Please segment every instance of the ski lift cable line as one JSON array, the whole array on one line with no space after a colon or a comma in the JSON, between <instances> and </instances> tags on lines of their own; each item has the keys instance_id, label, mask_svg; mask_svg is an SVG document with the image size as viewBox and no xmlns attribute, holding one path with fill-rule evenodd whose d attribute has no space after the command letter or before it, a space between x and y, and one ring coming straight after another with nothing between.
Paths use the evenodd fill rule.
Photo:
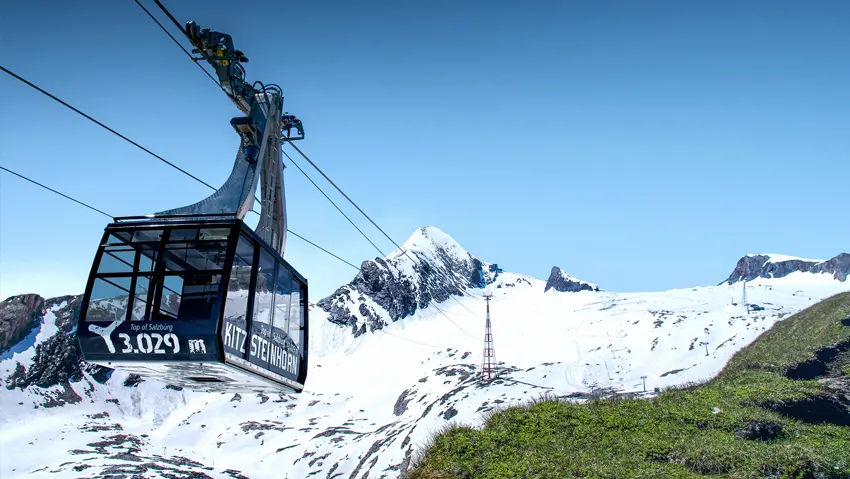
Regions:
<instances>
[{"instance_id":1,"label":"ski lift cable line","mask_svg":"<svg viewBox=\"0 0 850 479\"><path fill-rule=\"evenodd\" d=\"M216 188L190 173L149 150L143 146L130 139L69 104L63 100L55 96L4 67L0 64L0 69L17 79L89 120L133 145L191 178L209 188L215 190ZM360 268L319 246L291 230L287 229L288 232L352 267L359 270ZM53 192L59 194L90 208L111 218L115 218L106 213L76 200L16 173L4 168L4 170L28 180ZM259 214L257 211L251 210L255 213Z\"/></svg>"},{"instance_id":2,"label":"ski lift cable line","mask_svg":"<svg viewBox=\"0 0 850 479\"><path fill-rule=\"evenodd\" d=\"M415 340L381 329L377 330L389 335L404 340L421 345L441 350L446 348L442 346L438 346L422 342Z\"/></svg>"},{"instance_id":3,"label":"ski lift cable line","mask_svg":"<svg viewBox=\"0 0 850 479\"><path fill-rule=\"evenodd\" d=\"M79 204L114 220L115 217L99 209L56 190L41 183L18 173L0 165L0 169L38 186ZM342 262L346 263L354 268L360 270L356 266L337 256L331 252L290 230L288 230L289 233L330 255Z\"/></svg>"},{"instance_id":4,"label":"ski lift cable line","mask_svg":"<svg viewBox=\"0 0 850 479\"><path fill-rule=\"evenodd\" d=\"M302 151L294 144L291 142L287 143L293 148L341 194L345 198L371 223L392 243L397 247L400 252L416 263L418 262L412 257L394 240L351 199L348 195L344 193L338 185L334 182ZM470 313L476 316L476 314L456 299L453 295L449 293L449 297L455 301Z\"/></svg>"},{"instance_id":5,"label":"ski lift cable line","mask_svg":"<svg viewBox=\"0 0 850 479\"><path fill-rule=\"evenodd\" d=\"M337 211L345 217L349 222L383 257L387 255L362 231L351 219L347 214L340 209L340 208L306 173L286 152L281 150L281 151L290 161L325 198L335 207Z\"/></svg>"},{"instance_id":6,"label":"ski lift cable line","mask_svg":"<svg viewBox=\"0 0 850 479\"><path fill-rule=\"evenodd\" d=\"M342 258L322 247L316 244L302 236L296 233L291 230L287 229L287 232L318 249L346 264L359 271L360 271L360 268L346 260Z\"/></svg>"},{"instance_id":7,"label":"ski lift cable line","mask_svg":"<svg viewBox=\"0 0 850 479\"><path fill-rule=\"evenodd\" d=\"M193 179L215 191L216 188L160 156L136 142L118 132L106 125L83 112L61 99L55 96L27 80L21 77L15 73L0 65L0 69L34 89L56 101L87 119L152 156L174 168Z\"/></svg>"},{"instance_id":8,"label":"ski lift cable line","mask_svg":"<svg viewBox=\"0 0 850 479\"><path fill-rule=\"evenodd\" d=\"M226 94L230 96L226 89L221 85L219 81L214 78L204 66L200 64L197 60L156 18L150 11L141 4L139 0L135 0L136 3L171 39L206 75L208 77ZM164 7L158 2L156 2L172 20L176 25L176 21Z\"/></svg>"},{"instance_id":9,"label":"ski lift cable line","mask_svg":"<svg viewBox=\"0 0 850 479\"><path fill-rule=\"evenodd\" d=\"M285 151L281 151L300 172L324 195L327 200L331 202L334 206L383 256L387 256L368 238L368 236L359 229L354 223L328 196ZM366 217L377 227L377 225L346 195L302 152L296 148L299 152L317 170ZM465 330L448 316L448 314L433 301L432 304L449 322L466 335L472 338L477 338ZM465 309L474 315L474 313L461 303L449 293L448 296L457 302ZM406 253L407 252L399 247L399 249L415 263L416 261ZM443 292L448 293L445 288L438 284L438 285ZM391 263L387 263L395 269L397 269Z\"/></svg>"},{"instance_id":10,"label":"ski lift cable line","mask_svg":"<svg viewBox=\"0 0 850 479\"><path fill-rule=\"evenodd\" d=\"M0 165L0 169L38 186L54 193L79 204L114 220L114 216L74 198L27 177Z\"/></svg>"}]
</instances>

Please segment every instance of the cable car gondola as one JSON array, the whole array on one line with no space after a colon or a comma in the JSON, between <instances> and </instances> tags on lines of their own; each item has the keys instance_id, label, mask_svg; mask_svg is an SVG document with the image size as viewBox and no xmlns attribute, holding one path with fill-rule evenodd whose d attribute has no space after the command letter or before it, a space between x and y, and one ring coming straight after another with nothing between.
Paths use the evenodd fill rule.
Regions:
<instances>
[{"instance_id":1,"label":"cable car gondola","mask_svg":"<svg viewBox=\"0 0 850 479\"><path fill-rule=\"evenodd\" d=\"M247 84L240 63L248 60L235 48L229 35L200 28L190 21L184 32L203 57L215 67L222 87L246 116L230 120L241 139L234 167L226 183L206 199L191 205L151 215L117 218L106 227L93 264L81 305L78 340L85 361L162 380L170 384L199 390L243 392L302 392L307 375L308 327L308 282L283 256L286 239L285 207L281 142L304 138L302 123L293 115L283 113L283 94L277 85ZM242 221L253 206L257 183L261 183L261 212L256 232Z\"/></svg>"}]
</instances>

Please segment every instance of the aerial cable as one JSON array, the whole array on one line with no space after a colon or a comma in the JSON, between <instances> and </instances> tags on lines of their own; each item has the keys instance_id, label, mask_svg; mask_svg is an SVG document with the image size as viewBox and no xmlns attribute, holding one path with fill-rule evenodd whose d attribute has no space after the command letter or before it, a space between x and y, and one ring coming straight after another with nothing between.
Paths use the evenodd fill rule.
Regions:
<instances>
[{"instance_id":1,"label":"aerial cable","mask_svg":"<svg viewBox=\"0 0 850 479\"><path fill-rule=\"evenodd\" d=\"M320 250L359 271L360 271L360 268L324 248L301 236L291 230L287 229L288 233L293 235Z\"/></svg>"},{"instance_id":2,"label":"aerial cable","mask_svg":"<svg viewBox=\"0 0 850 479\"><path fill-rule=\"evenodd\" d=\"M304 153L292 142L287 143L293 148L315 169L345 198L368 220L392 243L406 256L415 263L418 261L411 257L405 249L404 249L381 228L347 195ZM475 315L471 310L457 300L453 295L449 294L449 297L456 301L465 309L472 314Z\"/></svg>"},{"instance_id":3,"label":"aerial cable","mask_svg":"<svg viewBox=\"0 0 850 479\"><path fill-rule=\"evenodd\" d=\"M132 140L114 130L64 101L0 65L0 69L43 94L54 100L119 137L184 174L189 177L213 190L217 189L216 188L185 170L168 161ZM351 266L356 269L360 269L351 263L307 240L301 236L288 229L286 230L297 237L306 241L310 244ZM98 210L98 212L113 218L112 216ZM62 193L50 189L58 194ZM18 175L16 173L6 170L12 173ZM32 180L27 180L37 184Z\"/></svg>"},{"instance_id":4,"label":"aerial cable","mask_svg":"<svg viewBox=\"0 0 850 479\"><path fill-rule=\"evenodd\" d=\"M204 66L197 62L197 60L153 15L153 14L140 3L139 0L134 0L147 14L186 54L221 90L230 97L231 97L230 93L214 78ZM185 33L185 31L176 21L166 9L158 1L156 2L178 27L181 31Z\"/></svg>"},{"instance_id":5,"label":"aerial cable","mask_svg":"<svg viewBox=\"0 0 850 479\"><path fill-rule=\"evenodd\" d=\"M182 33L188 37L186 33L184 28L159 0L153 0L157 5L169 18Z\"/></svg>"},{"instance_id":6,"label":"aerial cable","mask_svg":"<svg viewBox=\"0 0 850 479\"><path fill-rule=\"evenodd\" d=\"M13 171L0 165L0 169L19 177L38 186L79 204L110 218L114 220L115 217L105 212L58 191L45 185ZM344 263L358 270L361 269L351 263L320 246L290 230L288 230L289 233Z\"/></svg>"},{"instance_id":7,"label":"aerial cable","mask_svg":"<svg viewBox=\"0 0 850 479\"><path fill-rule=\"evenodd\" d=\"M29 182L79 204L114 220L115 217L101 210L89 205L70 196L60 192L43 184L22 175L0 165L0 169L5 171Z\"/></svg>"},{"instance_id":8,"label":"aerial cable","mask_svg":"<svg viewBox=\"0 0 850 479\"><path fill-rule=\"evenodd\" d=\"M376 330L391 336L417 344L442 350L447 348L442 346L438 346L422 342L398 335L382 329Z\"/></svg>"},{"instance_id":9,"label":"aerial cable","mask_svg":"<svg viewBox=\"0 0 850 479\"><path fill-rule=\"evenodd\" d=\"M0 64L0 69L24 83L68 108L105 129L115 135L181 172L204 185L215 190L213 186L207 183L183 169L165 159L139 144L114 130L64 101L46 91L4 67Z\"/></svg>"},{"instance_id":10,"label":"aerial cable","mask_svg":"<svg viewBox=\"0 0 850 479\"><path fill-rule=\"evenodd\" d=\"M306 173L285 151L281 150L281 151L290 161L313 185L351 224L382 256L386 256L384 252L354 223L346 213L342 211L336 203L331 199L328 196Z\"/></svg>"},{"instance_id":11,"label":"aerial cable","mask_svg":"<svg viewBox=\"0 0 850 479\"><path fill-rule=\"evenodd\" d=\"M386 232L382 229L350 198L308 157L292 142L288 142L290 146L291 146L315 169L344 197L367 219L387 238L399 249L406 253Z\"/></svg>"},{"instance_id":12,"label":"aerial cable","mask_svg":"<svg viewBox=\"0 0 850 479\"><path fill-rule=\"evenodd\" d=\"M407 251L404 249L394 240L373 220L346 194L342 191L340 187L335 184L315 163L292 142L287 143L293 148L315 169L345 198L368 220L392 243L407 257L416 263L417 261L409 255ZM463 305L459 303L472 314L475 314ZM289 155L285 155L290 159Z\"/></svg>"},{"instance_id":13,"label":"aerial cable","mask_svg":"<svg viewBox=\"0 0 850 479\"><path fill-rule=\"evenodd\" d=\"M365 217L406 256L416 264L417 260L410 256L407 251L400 246L382 229L347 195L308 157L292 142L287 142L291 146L339 192L344 197ZM458 325L441 309L437 306L435 301L433 304L447 319L459 329L470 337L474 337ZM470 313L474 315L476 314L458 300L443 287L439 287L443 292L448 294L449 297ZM289 155L285 155L290 159Z\"/></svg>"},{"instance_id":14,"label":"aerial cable","mask_svg":"<svg viewBox=\"0 0 850 479\"><path fill-rule=\"evenodd\" d=\"M334 206L375 248L382 256L386 256L380 249L380 248L371 241L366 234L361 231L354 223L328 196L303 170L285 151L281 150L281 151L300 172L326 197ZM466 331L456 323L434 302L432 305L456 327L465 334L475 339L478 339ZM386 263L391 267L400 273L396 267L390 263ZM402 337L402 339L407 339L408 341L417 342L417 341ZM428 346L434 347L435 346L423 343L418 343Z\"/></svg>"}]
</instances>

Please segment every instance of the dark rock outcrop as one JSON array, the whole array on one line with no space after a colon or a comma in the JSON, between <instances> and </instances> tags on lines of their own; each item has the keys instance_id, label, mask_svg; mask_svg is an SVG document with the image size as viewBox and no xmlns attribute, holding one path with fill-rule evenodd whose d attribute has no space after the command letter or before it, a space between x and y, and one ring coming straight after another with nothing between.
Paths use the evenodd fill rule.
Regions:
<instances>
[{"instance_id":1,"label":"dark rock outcrop","mask_svg":"<svg viewBox=\"0 0 850 479\"><path fill-rule=\"evenodd\" d=\"M588 291L600 291L597 286L582 281L572 277L566 273L557 266L553 266L545 287L544 292L553 289L560 292L575 292L587 290Z\"/></svg>"},{"instance_id":2,"label":"dark rock outcrop","mask_svg":"<svg viewBox=\"0 0 850 479\"><path fill-rule=\"evenodd\" d=\"M850 426L850 403L846 396L835 394L833 395L820 395L763 404L762 406L783 415L811 424L832 424L840 426Z\"/></svg>"},{"instance_id":3,"label":"dark rock outcrop","mask_svg":"<svg viewBox=\"0 0 850 479\"><path fill-rule=\"evenodd\" d=\"M840 372L845 365L850 363L850 338L831 347L825 347L816 351L811 359L797 363L789 367L785 372L786 378L798 380L813 380L828 375L840 375Z\"/></svg>"},{"instance_id":4,"label":"dark rock outcrop","mask_svg":"<svg viewBox=\"0 0 850 479\"><path fill-rule=\"evenodd\" d=\"M790 259L783 261L770 261L770 255L749 255L741 258L725 283L730 284L740 281L748 281L758 278L780 278L795 272L824 273L832 274L834 278L840 281L846 281L850 273L850 253L842 253L829 260L821 262L810 261L799 259Z\"/></svg>"},{"instance_id":5,"label":"dark rock outcrop","mask_svg":"<svg viewBox=\"0 0 850 479\"><path fill-rule=\"evenodd\" d=\"M823 387L822 392L817 395L766 403L762 406L789 417L813 424L831 423L840 426L850 426L850 377L843 371L850 362L850 339L818 350L812 358L794 365L785 371L786 377L796 380L817 380Z\"/></svg>"},{"instance_id":6,"label":"dark rock outcrop","mask_svg":"<svg viewBox=\"0 0 850 479\"><path fill-rule=\"evenodd\" d=\"M328 314L329 321L342 326L350 327L355 337L385 327L387 320L394 321L410 316L434 302L438 303L448 300L452 295L461 296L465 289L485 286L487 275L484 270L486 265L465 251L438 229L431 227L420 228L408 242L405 254L365 261L361 265L361 270L350 283L339 288L331 295L319 301L317 305Z\"/></svg>"},{"instance_id":7,"label":"dark rock outcrop","mask_svg":"<svg viewBox=\"0 0 850 479\"><path fill-rule=\"evenodd\" d=\"M36 345L34 357L28 367L19 363L13 373L4 380L7 389L22 388L33 386L46 388L81 380L85 371L96 381L105 383L113 370L85 363L82 359L76 339L76 328L80 313L80 296L64 296L45 300L37 295L25 295L38 298L29 304L27 311L37 311L36 324L41 322L47 309L53 312L58 330L54 335ZM36 308L31 307L41 304Z\"/></svg>"},{"instance_id":8,"label":"dark rock outcrop","mask_svg":"<svg viewBox=\"0 0 850 479\"><path fill-rule=\"evenodd\" d=\"M741 439L756 441L772 441L781 438L784 434L784 424L774 421L765 421L749 420L743 422L740 428L735 432L735 436Z\"/></svg>"},{"instance_id":9,"label":"dark rock outcrop","mask_svg":"<svg viewBox=\"0 0 850 479\"><path fill-rule=\"evenodd\" d=\"M61 332L69 333L75 331L80 315L82 295L69 295L53 298L46 300L46 308L51 309L56 308L62 304L61 308L55 309L54 313L55 317L55 323Z\"/></svg>"},{"instance_id":10,"label":"dark rock outcrop","mask_svg":"<svg viewBox=\"0 0 850 479\"><path fill-rule=\"evenodd\" d=\"M820 264L822 272L831 273L833 274L834 278L840 281L846 281L849 276L850 278L850 253L840 253L840 254Z\"/></svg>"},{"instance_id":11,"label":"dark rock outcrop","mask_svg":"<svg viewBox=\"0 0 850 479\"><path fill-rule=\"evenodd\" d=\"M4 352L19 342L32 332L40 323L45 311L45 299L33 293L11 297L0 303L0 352Z\"/></svg>"}]
</instances>

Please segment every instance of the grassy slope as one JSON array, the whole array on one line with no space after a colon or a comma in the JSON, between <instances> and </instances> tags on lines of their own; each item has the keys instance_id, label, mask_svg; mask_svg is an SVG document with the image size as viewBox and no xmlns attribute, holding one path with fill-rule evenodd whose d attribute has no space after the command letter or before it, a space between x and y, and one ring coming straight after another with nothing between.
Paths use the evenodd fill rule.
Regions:
<instances>
[{"instance_id":1,"label":"grassy slope","mask_svg":"<svg viewBox=\"0 0 850 479\"><path fill-rule=\"evenodd\" d=\"M490 415L481 430L455 425L442 432L408 474L408 479L465 478L660 477L753 477L827 477L850 478L850 428L826 424L815 425L782 416L758 405L825 394L817 381L788 380L782 373L791 365L811 358L816 350L849 340L850 328L840 322L850 315L850 293L843 293L827 299L775 325L745 349L736 354L717 378L703 385L663 392L655 399L605 399L582 404L543 400L518 408L512 408ZM774 440L754 440L741 438L739 431L752 430L753 423L782 432ZM842 366L846 374L850 364Z\"/></svg>"}]
</instances>

